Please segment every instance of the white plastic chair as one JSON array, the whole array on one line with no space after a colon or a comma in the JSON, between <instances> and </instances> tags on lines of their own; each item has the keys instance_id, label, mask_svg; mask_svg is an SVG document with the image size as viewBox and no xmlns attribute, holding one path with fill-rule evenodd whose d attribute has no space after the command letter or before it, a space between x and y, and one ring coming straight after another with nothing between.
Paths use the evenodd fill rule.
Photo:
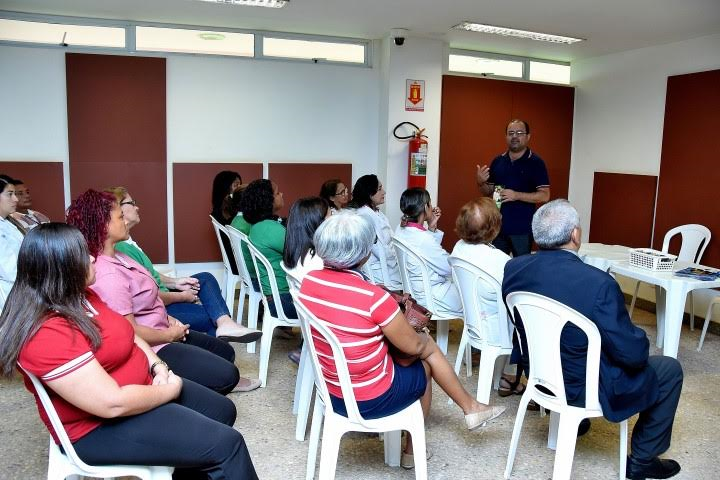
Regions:
<instances>
[{"instance_id":1,"label":"white plastic chair","mask_svg":"<svg viewBox=\"0 0 720 480\"><path fill-rule=\"evenodd\" d=\"M408 244L397 238L393 237L392 241L396 251L403 284L404 292L411 294L420 304L420 299L424 299L424 306L433 313L432 320L437 321L437 343L441 350L446 354L448 349L449 321L456 318L463 319L455 315L449 316L447 314L443 315L436 306L431 292L430 275L430 270L427 264L420 254L414 251ZM423 288L422 292L414 288L409 269L410 263L419 267Z\"/></svg>"},{"instance_id":2,"label":"white plastic chair","mask_svg":"<svg viewBox=\"0 0 720 480\"><path fill-rule=\"evenodd\" d=\"M295 391L295 395L293 403L293 414L297 414L295 438L299 441L304 441L307 427L307 423L314 386L315 379L309 357L309 353L306 343L303 342ZM301 287L301 280L292 274L283 262L280 263L281 267L285 273L291 293L295 299Z\"/></svg>"},{"instance_id":3,"label":"white plastic chair","mask_svg":"<svg viewBox=\"0 0 720 480\"><path fill-rule=\"evenodd\" d=\"M697 349L698 352L701 351L707 331L710 322L712 317L713 307L716 305L720 305L720 296L717 296L710 301L705 318L705 320Z\"/></svg>"},{"instance_id":4,"label":"white plastic chair","mask_svg":"<svg viewBox=\"0 0 720 480\"><path fill-rule=\"evenodd\" d=\"M473 346L481 351L476 399L481 403L488 405L491 387L497 390L504 362L497 363L498 358L510 356L512 349L512 334L514 327L508 319L500 285L495 278L480 268L463 259L450 257L449 261L452 269L452 275L460 293L464 314L464 325L455 365L455 373L458 374L463 360L463 352L469 354ZM483 310L481 299L494 298L497 305L497 314L494 321L489 321ZM471 373L471 361L465 358L469 377Z\"/></svg>"},{"instance_id":5,"label":"white plastic chair","mask_svg":"<svg viewBox=\"0 0 720 480\"><path fill-rule=\"evenodd\" d=\"M598 397L601 342L599 331L594 323L576 311L552 299L530 292L514 292L507 296L507 304L512 316L517 310L522 320L527 338L530 369L526 390L521 399L513 431L504 477L510 477L527 405L531 399L551 412L548 447L556 450L552 480L563 480L571 478L572 465L579 423L585 418L602 417L603 413ZM585 408L567 405L560 353L560 338L563 327L568 323L572 323L584 332L588 340L586 372ZM625 480L628 428L626 419L620 422L619 479ZM540 390L537 386L542 386L546 392Z\"/></svg>"},{"instance_id":6,"label":"white plastic chair","mask_svg":"<svg viewBox=\"0 0 720 480\"><path fill-rule=\"evenodd\" d=\"M174 467L159 466L110 465L106 466L92 466L85 463L78 457L50 398L44 386L37 377L18 365L31 381L35 389L54 431L60 442L65 453L63 454L50 435L49 445L48 480L63 480L70 476L83 476L99 478L132 477L137 477L143 480L171 480Z\"/></svg>"},{"instance_id":7,"label":"white plastic chair","mask_svg":"<svg viewBox=\"0 0 720 480\"><path fill-rule=\"evenodd\" d=\"M226 227L222 225L214 218L210 215L211 220L222 256L225 273L225 283L224 294L227 306L232 317L234 309L235 291L237 284L240 280L239 275L233 273L230 260L229 259L224 245L223 238L230 240ZM241 306L239 308L238 318L242 317L240 308L243 308L241 301Z\"/></svg>"},{"instance_id":8,"label":"white plastic chair","mask_svg":"<svg viewBox=\"0 0 720 480\"><path fill-rule=\"evenodd\" d=\"M694 263L700 263L703 254L711 238L711 232L707 227L697 224L687 224L673 228L667 232L664 238L661 252L668 253L671 239L677 234L681 234L681 246L676 260ZM690 329L694 331L694 305L693 292L691 291L688 296L690 303L691 310L690 319ZM641 282L637 281L629 310L630 317L632 317L640 283Z\"/></svg>"},{"instance_id":9,"label":"white plastic chair","mask_svg":"<svg viewBox=\"0 0 720 480\"><path fill-rule=\"evenodd\" d=\"M376 259L372 254L361 268L362 272L367 276L371 283L386 286L390 286L391 280L387 265L385 251L382 247L379 251L379 259ZM373 268L374 265L378 265L380 268Z\"/></svg>"},{"instance_id":10,"label":"white plastic chair","mask_svg":"<svg viewBox=\"0 0 720 480\"><path fill-rule=\"evenodd\" d=\"M268 259L247 239L241 239L242 243L250 251L258 281L260 281L260 264L266 270L271 288L271 293L276 312L275 317L271 313L268 300L264 294L261 297L264 307L263 324L262 328L263 334L260 340L260 352L259 375L262 387L266 387L267 375L271 346L273 337L274 329L281 326L294 327L299 326L299 319L288 318L283 309L277 284L275 273ZM301 378L301 369L297 375Z\"/></svg>"},{"instance_id":11,"label":"white plastic chair","mask_svg":"<svg viewBox=\"0 0 720 480\"><path fill-rule=\"evenodd\" d=\"M247 235L228 224L226 231L229 237L239 274L240 288L239 301L236 322L242 324L245 294L248 296L248 327L256 330L258 322L259 308L263 296L261 292L254 289L250 273L250 269L255 267L246 265L245 259L242 248L242 241L249 243ZM247 344L247 351L254 354L256 350L256 342L251 342Z\"/></svg>"},{"instance_id":12,"label":"white plastic chair","mask_svg":"<svg viewBox=\"0 0 720 480\"><path fill-rule=\"evenodd\" d=\"M294 296L296 308L302 320L300 324L315 374L316 397L311 430L306 473L306 480L314 479L318 443L320 439L320 428L322 422L322 444L319 476L320 480L334 479L341 436L348 431L379 433L386 432L384 445L386 463L396 467L399 463L400 439L400 430L407 430L412 436L413 442L416 480L427 480L426 448L423 412L419 399L398 413L382 418L367 420L360 415L351 382L346 359L342 346L325 322L320 320L307 310L298 297ZM313 341L313 336L324 339L331 347L336 368L348 416L346 417L334 412L320 362Z\"/></svg>"}]
</instances>

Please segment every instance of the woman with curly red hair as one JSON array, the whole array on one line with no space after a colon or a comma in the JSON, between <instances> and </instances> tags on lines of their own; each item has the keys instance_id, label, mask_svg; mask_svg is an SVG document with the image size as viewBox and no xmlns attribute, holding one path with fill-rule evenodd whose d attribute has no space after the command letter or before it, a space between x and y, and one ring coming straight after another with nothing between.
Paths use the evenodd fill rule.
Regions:
<instances>
[{"instance_id":1,"label":"woman with curly red hair","mask_svg":"<svg viewBox=\"0 0 720 480\"><path fill-rule=\"evenodd\" d=\"M67 223L76 227L82 232L86 240L90 254L96 257L96 283L91 287L110 308L125 316L132 324L137 335L148 343L161 359L180 376L199 383L223 394L230 393L240 380L238 369L234 364L235 351L227 342L190 330L189 326L168 315L162 301L158 295L158 287L150 274L138 263L126 256L115 251L115 243L128 239L128 233L121 208L112 194L89 190L77 198L70 206L67 213ZM238 390L246 391L256 388L259 382L244 379Z\"/></svg>"}]
</instances>

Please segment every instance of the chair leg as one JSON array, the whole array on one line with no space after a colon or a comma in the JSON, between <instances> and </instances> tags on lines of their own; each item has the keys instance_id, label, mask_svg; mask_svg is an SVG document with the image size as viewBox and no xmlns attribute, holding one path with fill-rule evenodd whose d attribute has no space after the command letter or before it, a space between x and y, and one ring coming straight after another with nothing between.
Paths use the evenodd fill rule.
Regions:
<instances>
[{"instance_id":1,"label":"chair leg","mask_svg":"<svg viewBox=\"0 0 720 480\"><path fill-rule=\"evenodd\" d=\"M548 431L548 435L547 448L553 450L557 450L557 443L558 433L559 429L560 417L559 413L554 412L550 412L550 418Z\"/></svg>"},{"instance_id":2,"label":"chair leg","mask_svg":"<svg viewBox=\"0 0 720 480\"><path fill-rule=\"evenodd\" d=\"M713 307L716 304L720 303L720 297L717 297L709 303L704 323L699 342L697 349L698 352L701 351L704 341L709 324L712 317Z\"/></svg>"},{"instance_id":3,"label":"chair leg","mask_svg":"<svg viewBox=\"0 0 720 480\"><path fill-rule=\"evenodd\" d=\"M459 345L456 359L454 369L456 375L459 375L459 371L462 365L464 355L466 357L465 352L471 350L471 347L468 343L467 327L464 327L463 330ZM467 361L465 357L468 372L467 373L468 378L472 374L471 367L471 361ZM453 401L450 397L448 400L448 405L452 405Z\"/></svg>"},{"instance_id":4,"label":"chair leg","mask_svg":"<svg viewBox=\"0 0 720 480\"><path fill-rule=\"evenodd\" d=\"M260 340L260 352L259 375L261 382L261 387L265 387L266 385L267 376L269 361L272 338L276 325L274 321L266 317L264 320L263 330L263 334Z\"/></svg>"},{"instance_id":5,"label":"chair leg","mask_svg":"<svg viewBox=\"0 0 720 480\"><path fill-rule=\"evenodd\" d=\"M638 293L640 284L640 281L637 281L635 287L634 293L631 302L629 309L629 317L632 318L633 313Z\"/></svg>"},{"instance_id":6,"label":"chair leg","mask_svg":"<svg viewBox=\"0 0 720 480\"><path fill-rule=\"evenodd\" d=\"M319 480L333 480L335 476L340 443L341 438L344 432L336 430L334 422L324 422L322 437L321 457L320 462Z\"/></svg>"},{"instance_id":7,"label":"chair leg","mask_svg":"<svg viewBox=\"0 0 720 480\"><path fill-rule=\"evenodd\" d=\"M415 467L415 476L416 480L427 480L427 469L426 444L424 422L416 422L420 425L415 425L413 429L409 432L412 436Z\"/></svg>"},{"instance_id":8,"label":"chair leg","mask_svg":"<svg viewBox=\"0 0 720 480\"><path fill-rule=\"evenodd\" d=\"M304 442L307 423L314 385L314 375L309 357L309 353L305 353L305 365L301 359L299 374L302 378L300 386L300 392L297 401L297 409L298 417L296 423L296 440ZM303 352L308 351L304 347Z\"/></svg>"},{"instance_id":9,"label":"chair leg","mask_svg":"<svg viewBox=\"0 0 720 480\"><path fill-rule=\"evenodd\" d=\"M242 325L243 323L244 308L245 302L245 297L247 292L247 288L244 282L240 282L240 290L238 300L237 312L235 318L234 316L235 320L238 325ZM230 310L231 317L233 316L233 312Z\"/></svg>"},{"instance_id":10,"label":"chair leg","mask_svg":"<svg viewBox=\"0 0 720 480\"><path fill-rule=\"evenodd\" d=\"M466 375L468 377L472 376L472 346L468 345L466 341L465 353Z\"/></svg>"},{"instance_id":11,"label":"chair leg","mask_svg":"<svg viewBox=\"0 0 720 480\"><path fill-rule=\"evenodd\" d=\"M489 401L490 392L492 388L493 380L497 358L496 353L490 350L485 350L481 352L481 356L478 375L478 382L476 398L479 402L487 405Z\"/></svg>"},{"instance_id":12,"label":"chair leg","mask_svg":"<svg viewBox=\"0 0 720 480\"><path fill-rule=\"evenodd\" d=\"M522 397L518 409L512 434L506 466L504 474L504 479L509 479L511 474L522 427L527 407L531 397L527 391Z\"/></svg>"},{"instance_id":13,"label":"chair leg","mask_svg":"<svg viewBox=\"0 0 720 480\"><path fill-rule=\"evenodd\" d=\"M560 419L555 457L553 473L553 480L569 480L571 476L572 467L577 436L577 430L580 419L572 417L568 415L564 415Z\"/></svg>"},{"instance_id":14,"label":"chair leg","mask_svg":"<svg viewBox=\"0 0 720 480\"><path fill-rule=\"evenodd\" d=\"M627 420L623 420L625 421L620 422L620 450L619 455L620 459L619 464L619 480L626 480L627 447L628 437L628 424Z\"/></svg>"},{"instance_id":15,"label":"chair leg","mask_svg":"<svg viewBox=\"0 0 720 480\"><path fill-rule=\"evenodd\" d=\"M438 320L436 323L436 334L437 344L445 355L447 355L448 347L449 325L449 320Z\"/></svg>"},{"instance_id":16,"label":"chair leg","mask_svg":"<svg viewBox=\"0 0 720 480\"><path fill-rule=\"evenodd\" d=\"M317 450L320 438L321 429L324 415L323 404L320 400L318 395L316 393L310 436L308 451L308 456L306 468L306 480L314 480L315 469L317 458Z\"/></svg>"},{"instance_id":17,"label":"chair leg","mask_svg":"<svg viewBox=\"0 0 720 480\"><path fill-rule=\"evenodd\" d=\"M690 305L690 330L694 332L694 302L693 293L691 290L688 295L688 297Z\"/></svg>"},{"instance_id":18,"label":"chair leg","mask_svg":"<svg viewBox=\"0 0 720 480\"><path fill-rule=\"evenodd\" d=\"M258 324L259 308L261 300L257 295L252 293L249 295L248 314L248 328L256 329ZM247 349L248 353L255 353L256 347L257 342L251 342L247 344Z\"/></svg>"},{"instance_id":19,"label":"chair leg","mask_svg":"<svg viewBox=\"0 0 720 480\"><path fill-rule=\"evenodd\" d=\"M400 465L401 453L402 448L401 441L401 430L396 430L394 431L389 431L384 433L384 449L385 463L391 467L396 467Z\"/></svg>"}]
</instances>

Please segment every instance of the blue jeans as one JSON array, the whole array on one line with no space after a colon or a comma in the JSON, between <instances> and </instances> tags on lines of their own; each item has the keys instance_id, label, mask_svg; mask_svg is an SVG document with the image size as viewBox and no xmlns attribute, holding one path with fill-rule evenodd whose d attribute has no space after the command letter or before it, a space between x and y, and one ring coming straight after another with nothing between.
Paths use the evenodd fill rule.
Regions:
<instances>
[{"instance_id":1,"label":"blue jeans","mask_svg":"<svg viewBox=\"0 0 720 480\"><path fill-rule=\"evenodd\" d=\"M214 337L216 333L216 322L218 318L224 315L230 315L225 301L222 296L220 288L215 278L212 274L206 272L202 272L191 276L198 279L200 283L200 288L198 295L201 304L189 303L175 303L171 304L166 307L167 313L184 323L189 324L191 329L197 331L204 332Z\"/></svg>"}]
</instances>

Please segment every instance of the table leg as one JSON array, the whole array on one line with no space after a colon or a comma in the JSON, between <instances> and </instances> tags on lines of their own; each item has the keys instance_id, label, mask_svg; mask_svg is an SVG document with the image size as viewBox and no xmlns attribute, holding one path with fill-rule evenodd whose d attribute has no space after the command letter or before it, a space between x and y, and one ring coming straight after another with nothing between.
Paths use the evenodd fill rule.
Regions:
<instances>
[{"instance_id":1,"label":"table leg","mask_svg":"<svg viewBox=\"0 0 720 480\"><path fill-rule=\"evenodd\" d=\"M684 289L676 288L666 292L665 313L663 348L663 355L677 358L685 302L687 293Z\"/></svg>"},{"instance_id":2,"label":"table leg","mask_svg":"<svg viewBox=\"0 0 720 480\"><path fill-rule=\"evenodd\" d=\"M665 289L659 286L655 286L656 302L656 314L657 326L656 345L659 349L663 347L663 343L665 331L665 320L667 317L666 311L667 299Z\"/></svg>"}]
</instances>

